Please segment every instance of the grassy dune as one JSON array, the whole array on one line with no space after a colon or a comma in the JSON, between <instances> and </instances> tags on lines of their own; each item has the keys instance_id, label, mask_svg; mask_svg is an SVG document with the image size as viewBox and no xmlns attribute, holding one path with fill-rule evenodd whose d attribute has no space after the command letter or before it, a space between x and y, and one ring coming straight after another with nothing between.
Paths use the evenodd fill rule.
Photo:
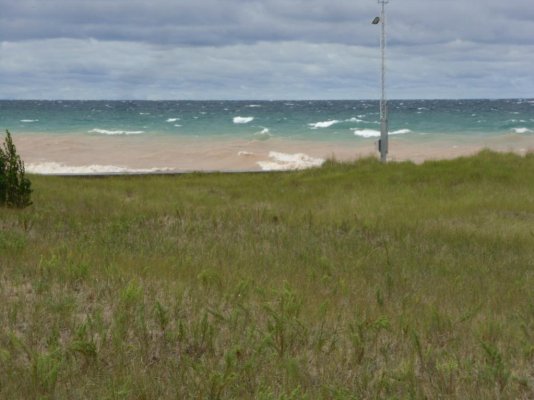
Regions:
<instances>
[{"instance_id":1,"label":"grassy dune","mask_svg":"<svg viewBox=\"0 0 534 400\"><path fill-rule=\"evenodd\" d=\"M410 163L381 164L369 159L350 164L329 163L322 168L300 172L255 174L196 174L176 176L85 178L32 177L35 205L22 211L0 209L0 398L11 399L457 399L534 399L534 153L523 157L485 152L474 157L414 165Z\"/></svg>"}]
</instances>

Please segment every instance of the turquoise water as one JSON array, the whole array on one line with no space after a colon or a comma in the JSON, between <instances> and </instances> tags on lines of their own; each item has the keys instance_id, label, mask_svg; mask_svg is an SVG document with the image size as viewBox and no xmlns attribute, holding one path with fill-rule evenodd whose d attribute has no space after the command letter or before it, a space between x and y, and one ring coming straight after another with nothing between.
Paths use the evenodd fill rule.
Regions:
<instances>
[{"instance_id":1,"label":"turquoise water","mask_svg":"<svg viewBox=\"0 0 534 400\"><path fill-rule=\"evenodd\" d=\"M379 124L378 101L11 101L0 101L0 128L9 129L15 134L20 133L103 135L142 135L147 136L168 135L190 137L246 138L266 139L274 137L323 141L366 140L378 136ZM534 99L507 99L501 100L399 100L389 101L390 133L415 140L466 136L494 136L512 133L523 135L534 135Z\"/></svg>"}]
</instances>

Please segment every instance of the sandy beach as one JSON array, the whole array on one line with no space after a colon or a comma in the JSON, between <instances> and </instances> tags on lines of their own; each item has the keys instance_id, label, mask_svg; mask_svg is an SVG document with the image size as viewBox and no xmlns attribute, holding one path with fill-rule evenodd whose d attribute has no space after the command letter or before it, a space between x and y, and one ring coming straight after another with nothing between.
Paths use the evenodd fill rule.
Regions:
<instances>
[{"instance_id":1,"label":"sandy beach","mask_svg":"<svg viewBox=\"0 0 534 400\"><path fill-rule=\"evenodd\" d=\"M254 140L191 138L162 136L155 137L137 136L60 135L42 134L19 134L13 137L18 150L25 162L28 172L48 174L126 172L152 172L157 170L172 172L205 171L260 171L297 169L318 166L327 158L348 161L367 156L377 156L376 139L358 143L293 140L274 138L267 140ZM435 159L448 159L473 154L485 148L497 151L525 154L534 150L534 136L510 134L485 139L479 142L474 139L460 142L434 140L423 142L416 142L391 136L389 158L392 162L410 160L417 163Z\"/></svg>"}]
</instances>

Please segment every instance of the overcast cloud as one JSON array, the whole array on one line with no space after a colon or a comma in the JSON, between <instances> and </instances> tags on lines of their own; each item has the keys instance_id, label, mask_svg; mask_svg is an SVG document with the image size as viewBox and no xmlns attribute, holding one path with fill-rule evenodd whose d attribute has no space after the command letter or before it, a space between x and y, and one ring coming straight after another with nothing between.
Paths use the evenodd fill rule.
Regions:
<instances>
[{"instance_id":1,"label":"overcast cloud","mask_svg":"<svg viewBox=\"0 0 534 400\"><path fill-rule=\"evenodd\" d=\"M380 12L376 0L197 0L193 1L173 0L0 0L0 98L109 99L354 99L378 97L379 75L379 28L369 23ZM392 0L388 7L388 76L389 98L534 97L534 2L530 0Z\"/></svg>"}]
</instances>

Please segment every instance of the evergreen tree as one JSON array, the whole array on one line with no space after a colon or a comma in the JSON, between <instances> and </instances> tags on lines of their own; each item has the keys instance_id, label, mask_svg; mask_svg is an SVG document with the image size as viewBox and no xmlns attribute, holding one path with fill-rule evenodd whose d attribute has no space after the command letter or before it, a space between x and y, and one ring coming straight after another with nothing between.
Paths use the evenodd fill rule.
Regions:
<instances>
[{"instance_id":1,"label":"evergreen tree","mask_svg":"<svg viewBox=\"0 0 534 400\"><path fill-rule=\"evenodd\" d=\"M30 180L26 178L24 164L17 152L11 136L10 132L6 130L6 137L2 148L0 148L0 206L5 206L15 208L23 208L32 204L31 199L32 188Z\"/></svg>"}]
</instances>

